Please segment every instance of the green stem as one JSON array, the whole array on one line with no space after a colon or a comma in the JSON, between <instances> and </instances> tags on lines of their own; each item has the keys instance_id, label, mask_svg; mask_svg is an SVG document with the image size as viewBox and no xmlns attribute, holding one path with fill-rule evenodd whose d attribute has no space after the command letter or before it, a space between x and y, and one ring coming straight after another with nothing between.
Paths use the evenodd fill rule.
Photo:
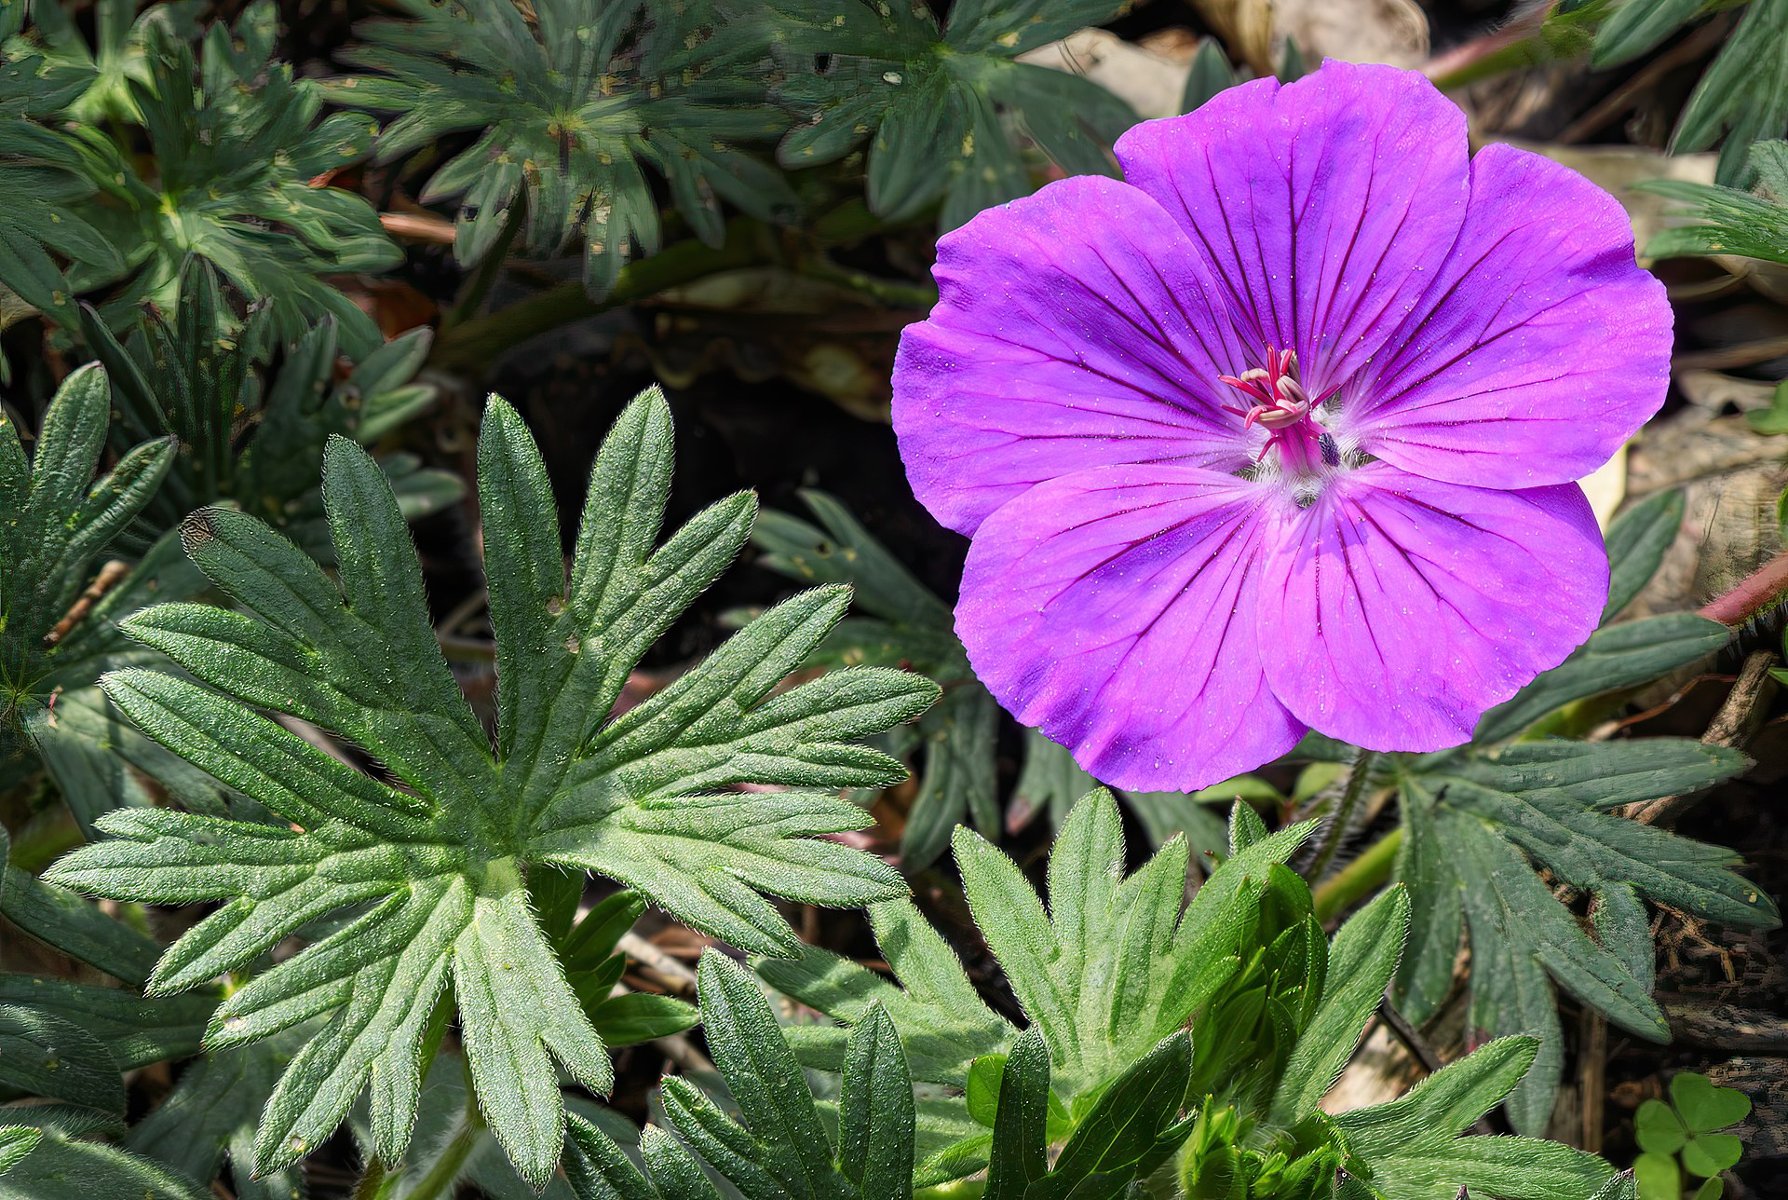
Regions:
<instances>
[{"instance_id":1,"label":"green stem","mask_svg":"<svg viewBox=\"0 0 1788 1200\"><path fill-rule=\"evenodd\" d=\"M937 287L881 279L861 271L842 268L820 257L801 265L799 273L809 278L833 284L859 292L888 307L928 310L938 301Z\"/></svg>"},{"instance_id":2,"label":"green stem","mask_svg":"<svg viewBox=\"0 0 1788 1200\"><path fill-rule=\"evenodd\" d=\"M1312 881L1320 880L1335 856L1345 838L1361 799L1365 792L1371 767L1376 756L1372 751L1361 749L1357 754L1343 791L1307 876Z\"/></svg>"},{"instance_id":3,"label":"green stem","mask_svg":"<svg viewBox=\"0 0 1788 1200\"><path fill-rule=\"evenodd\" d=\"M1319 921L1326 922L1375 891L1390 879L1403 837L1403 830L1399 826L1371 845L1357 858L1314 889L1314 912Z\"/></svg>"},{"instance_id":4,"label":"green stem","mask_svg":"<svg viewBox=\"0 0 1788 1200\"><path fill-rule=\"evenodd\" d=\"M407 1196L407 1200L449 1200L468 1159L483 1133L486 1125L470 1082L469 1068L464 1122L452 1139Z\"/></svg>"},{"instance_id":5,"label":"green stem","mask_svg":"<svg viewBox=\"0 0 1788 1200\"><path fill-rule=\"evenodd\" d=\"M600 301L592 299L578 280L557 285L482 317L473 317L445 331L436 342L432 365L452 370L482 368L521 341L559 326L638 301L713 274L778 261L778 248L767 226L749 218L737 217L727 223L722 244L716 248L694 239L678 242L650 257L630 263L619 271L614 288ZM815 247L851 244L884 227L861 203L849 203L822 216L809 231Z\"/></svg>"},{"instance_id":6,"label":"green stem","mask_svg":"<svg viewBox=\"0 0 1788 1200\"><path fill-rule=\"evenodd\" d=\"M497 241L487 252L462 294L461 298L443 318L440 331L444 335L474 317L499 277L514 239L525 218L526 206L525 192L518 193L508 212L504 227Z\"/></svg>"},{"instance_id":7,"label":"green stem","mask_svg":"<svg viewBox=\"0 0 1788 1200\"><path fill-rule=\"evenodd\" d=\"M535 335L631 303L718 272L752 266L767 260L758 224L742 217L728 223L724 242L718 249L693 239L677 243L648 258L630 263L619 271L613 289L600 301L591 298L580 280L563 283L506 306L496 312L444 329L432 357L436 366L457 370L485 367L510 348Z\"/></svg>"}]
</instances>

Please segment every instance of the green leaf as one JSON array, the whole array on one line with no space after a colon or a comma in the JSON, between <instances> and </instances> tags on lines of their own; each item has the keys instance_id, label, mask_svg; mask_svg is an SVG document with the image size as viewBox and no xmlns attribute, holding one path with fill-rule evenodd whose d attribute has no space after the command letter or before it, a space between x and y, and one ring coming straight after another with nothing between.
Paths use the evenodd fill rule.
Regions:
<instances>
[{"instance_id":1,"label":"green leaf","mask_svg":"<svg viewBox=\"0 0 1788 1200\"><path fill-rule=\"evenodd\" d=\"M694 1151L748 1200L868 1200L911 1196L915 1142L915 1108L912 1084L898 1039L885 1013L873 1007L853 1035L846 1054L837 1153L798 1064L761 989L746 971L716 951L708 950L698 970L698 987L708 1044L740 1116L735 1121L684 1078L666 1079L663 1092L666 1121ZM651 1197L646 1180L617 1159L612 1147L574 1126L573 1135L584 1157L571 1177L585 1184L585 1197ZM649 1147L645 1158L659 1194L677 1199L708 1193L689 1190L696 1177L680 1149L654 1157Z\"/></svg>"},{"instance_id":2,"label":"green leaf","mask_svg":"<svg viewBox=\"0 0 1788 1200\"><path fill-rule=\"evenodd\" d=\"M1743 1143L1736 1135L1711 1133L1697 1135L1681 1150L1681 1160L1684 1168L1689 1174L1699 1178L1712 1177L1737 1165L1743 1153Z\"/></svg>"},{"instance_id":3,"label":"green leaf","mask_svg":"<svg viewBox=\"0 0 1788 1200\"><path fill-rule=\"evenodd\" d=\"M1404 1016L1420 1026L1438 1011L1451 992L1457 953L1464 928L1459 880L1449 852L1440 839L1432 804L1404 789L1399 796L1402 836L1393 873L1409 893L1411 917L1408 947L1399 964L1393 992L1394 1003Z\"/></svg>"},{"instance_id":4,"label":"green leaf","mask_svg":"<svg viewBox=\"0 0 1788 1200\"><path fill-rule=\"evenodd\" d=\"M143 518L156 532L176 526L192 509L225 499L289 532L308 549L327 555L328 539L316 470L330 436L338 433L368 443L433 401L434 387L411 382L427 350L427 329L408 334L367 354L341 377L345 355L335 318L326 317L288 346L279 344L272 307L262 305L247 312L238 288L228 285L208 259L189 257L178 280L181 302L171 319L149 308L135 314L127 337L116 336L98 311L83 304L80 314L81 335L108 372L119 417L112 430L113 445L172 434L183 450ZM449 501L463 491L455 478L441 471L407 471L407 460L397 455L386 464L387 475L411 491L443 488Z\"/></svg>"},{"instance_id":5,"label":"green leaf","mask_svg":"<svg viewBox=\"0 0 1788 1200\"><path fill-rule=\"evenodd\" d=\"M149 936L106 914L74 892L47 884L27 873L7 865L4 890L0 892L0 911L15 928L76 959L134 986L140 986L148 979L162 948Z\"/></svg>"},{"instance_id":6,"label":"green leaf","mask_svg":"<svg viewBox=\"0 0 1788 1200\"><path fill-rule=\"evenodd\" d=\"M913 1087L899 1038L885 1010L876 1005L868 1018L855 1025L845 1057L839 1119L839 1171L863 1200L904 1200L911 1195L914 1163L914 1135L915 1115Z\"/></svg>"},{"instance_id":7,"label":"green leaf","mask_svg":"<svg viewBox=\"0 0 1788 1200\"><path fill-rule=\"evenodd\" d=\"M374 207L356 194L324 185L321 178L363 159L370 149L372 121L353 114L321 115L322 93L313 81L294 78L291 66L274 60L278 13L270 0L257 0L234 24L210 27L199 54L163 20L143 24L141 67L117 81L149 151L140 173L135 148L94 135L80 141L81 174L101 192L75 214L133 253L103 310L109 322L125 322L142 301L171 312L181 304L184 267L191 255L205 259L253 300L270 305L270 321L281 342L297 341L315 324L333 318L350 353L366 354L383 340L374 321L324 277L391 268L402 255L382 231ZM63 114L53 111L38 118L53 128ZM88 283L112 282L117 271Z\"/></svg>"},{"instance_id":8,"label":"green leaf","mask_svg":"<svg viewBox=\"0 0 1788 1200\"><path fill-rule=\"evenodd\" d=\"M1633 1168L1637 1200L1680 1200L1682 1193L1682 1171L1674 1155L1646 1152L1636 1157Z\"/></svg>"},{"instance_id":9,"label":"green leaf","mask_svg":"<svg viewBox=\"0 0 1788 1200\"><path fill-rule=\"evenodd\" d=\"M857 608L872 618L845 618L812 655L815 664L904 664L949 687L941 701L919 719L911 733L921 761L918 792L913 801L902 838L901 861L908 871L924 868L947 847L953 827L967 817L989 836L999 829L994 752L1000 708L973 675L954 629L951 609L925 587L832 496L809 489L800 494L819 525L781 513L765 512L754 530L753 541L764 552L759 564L803 584L841 583L853 586Z\"/></svg>"},{"instance_id":10,"label":"green leaf","mask_svg":"<svg viewBox=\"0 0 1788 1200\"><path fill-rule=\"evenodd\" d=\"M891 221L908 221L937 204L941 229L957 227L982 209L1031 191L1031 174L1012 135L1023 130L1043 156L1067 173L1117 173L1107 148L1136 118L1129 106L1104 89L1073 74L1015 60L1023 51L1112 16L1120 6L1110 0L1076 0L1072 3L958 4L942 28L926 8L853 0L843 5L806 0L775 0L776 38L790 67L778 97L802 118L782 139L776 157L787 168L835 161L867 140L867 196L871 211ZM1008 129L998 118L1002 110L1016 114L1016 129Z\"/></svg>"},{"instance_id":11,"label":"green leaf","mask_svg":"<svg viewBox=\"0 0 1788 1200\"><path fill-rule=\"evenodd\" d=\"M1675 613L1622 623L1600 629L1563 664L1539 676L1512 699L1490 710L1480 721L1472 739L1479 744L1508 739L1558 708L1580 699L1648 682L1722 648L1731 634L1722 624L1690 613Z\"/></svg>"},{"instance_id":12,"label":"green leaf","mask_svg":"<svg viewBox=\"0 0 1788 1200\"><path fill-rule=\"evenodd\" d=\"M23 1159L39 1143L43 1132L36 1128L16 1126L0 1126L0 1175L5 1175Z\"/></svg>"},{"instance_id":13,"label":"green leaf","mask_svg":"<svg viewBox=\"0 0 1788 1200\"><path fill-rule=\"evenodd\" d=\"M97 367L84 367L67 376L45 410L33 457L27 460L17 430L6 415L0 412L0 510L9 514L0 527L0 758L23 736L25 721L49 706L57 688L65 682L56 671L77 644L69 634L81 617L76 605L88 587L96 562L152 496L175 456L172 440L141 444L122 456L110 473L93 479L104 446L110 410L106 374Z\"/></svg>"},{"instance_id":14,"label":"green leaf","mask_svg":"<svg viewBox=\"0 0 1788 1200\"><path fill-rule=\"evenodd\" d=\"M985 1197L989 1200L1064 1200L1068 1197L1116 1197L1167 1160L1192 1129L1191 1122L1178 1122L1192 1050L1186 1033L1173 1034L1117 1078L1078 1125L1052 1166L1048 1158L1051 1058L1035 1027L1018 1038L1002 1076Z\"/></svg>"},{"instance_id":15,"label":"green leaf","mask_svg":"<svg viewBox=\"0 0 1788 1200\"><path fill-rule=\"evenodd\" d=\"M1629 0L1614 9L1613 13L1596 33L1590 64L1596 69L1603 70L1637 58L1655 47L1698 16L1706 5L1706 0Z\"/></svg>"},{"instance_id":16,"label":"green leaf","mask_svg":"<svg viewBox=\"0 0 1788 1200\"><path fill-rule=\"evenodd\" d=\"M712 246L722 241L721 201L766 221L789 217L796 199L783 177L747 151L774 139L785 123L762 98L769 52L756 19L738 19L722 36L713 4L646 5L637 0L542 0L525 15L507 0L477 0L455 5L406 0L395 6L405 18L365 22L342 58L366 73L331 81L327 93L338 103L392 115L375 143L379 162L393 162L463 130L479 135L436 169L422 189L423 202L459 199L455 252L467 266L503 249L518 225L529 254L543 258L579 242L587 290L598 299L607 293L625 261L657 252L664 235L646 165L664 177L674 203L695 233Z\"/></svg>"},{"instance_id":17,"label":"green leaf","mask_svg":"<svg viewBox=\"0 0 1788 1200\"><path fill-rule=\"evenodd\" d=\"M1601 620L1604 624L1626 607L1655 574L1680 528L1685 510L1685 498L1679 489L1651 496L1623 512L1609 527L1606 540L1610 569L1609 593Z\"/></svg>"},{"instance_id":18,"label":"green leaf","mask_svg":"<svg viewBox=\"0 0 1788 1200\"><path fill-rule=\"evenodd\" d=\"M1206 36L1200 39L1197 49L1192 58L1180 106L1181 113L1191 113L1221 92L1238 82L1235 71L1221 42L1213 37Z\"/></svg>"},{"instance_id":19,"label":"green leaf","mask_svg":"<svg viewBox=\"0 0 1788 1200\"><path fill-rule=\"evenodd\" d=\"M1023 1200L1031 1184L1048 1172L1047 1116L1050 1085L1050 1054L1039 1027L1033 1025L1016 1039L1002 1072L985 1200Z\"/></svg>"},{"instance_id":20,"label":"green leaf","mask_svg":"<svg viewBox=\"0 0 1788 1200\"><path fill-rule=\"evenodd\" d=\"M762 892L836 906L874 903L905 891L885 863L816 836L861 827L868 817L835 790L893 782L903 774L896 762L855 742L919 714L937 691L917 676L880 668L841 671L778 693L840 615L848 597L836 589L805 593L766 614L677 681L618 718L605 719L640 654L740 549L750 522L749 498L722 501L655 548L670 467L669 410L654 390L624 411L598 457L570 577L558 561L550 506L537 507L540 454L511 408L493 398L480 442L480 494L490 519L490 606L503 676L494 748L438 650L404 518L381 472L361 448L339 437L328 445L324 488L339 585L296 547L244 513L202 509L184 528L189 553L238 610L167 604L134 615L126 629L226 696L168 674L134 669L107 677L111 698L149 736L290 823L265 825L164 809L118 811L100 822L112 839L80 849L55 866L51 881L93 894L167 904L225 901L168 949L150 984L174 992L246 967L279 942L346 908L345 922L236 989L215 1013L206 1040L216 1049L253 1041L322 1017L279 1081L256 1137L257 1170L280 1171L326 1139L362 1089L369 1089L373 1146L384 1163L400 1161L416 1114L424 1036L437 999L451 988L484 1116L525 1180L542 1186L558 1160L565 1126L555 1061L587 1088L604 1090L612 1077L605 1049L531 909L527 869L595 870L623 882L698 927L760 953L784 952L798 942ZM293 713L367 751L401 788L326 756L254 709ZM725 791L747 781L808 790Z\"/></svg>"},{"instance_id":21,"label":"green leaf","mask_svg":"<svg viewBox=\"0 0 1788 1200\"><path fill-rule=\"evenodd\" d=\"M1318 1111L1318 1104L1352 1056L1396 970L1410 924L1410 898L1402 888L1394 888L1383 893L1342 925L1331 946L1321 1001L1309 1025L1303 1029L1280 1078L1270 1109L1270 1120L1289 1127Z\"/></svg>"},{"instance_id":22,"label":"green leaf","mask_svg":"<svg viewBox=\"0 0 1788 1200\"><path fill-rule=\"evenodd\" d=\"M1297 851L1314 827L1309 822L1266 836L1222 863L1186 905L1187 847L1177 838L1127 878L1121 820L1109 792L1098 791L1081 800L1062 827L1049 863L1047 910L1012 861L970 831L958 829L955 851L972 914L1010 985L1052 1061L1053 1094L1061 1098L1061 1114L1049 1135L1068 1138L1117 1079L1151 1054L1236 975L1244 942L1254 934L1266 874ZM969 1098L949 1101L963 1134L931 1159L938 1180L970 1174L987 1163L986 1123L998 1056L1005 1056L997 1089L1008 1086L1016 1033L983 1002L945 941L905 900L870 910L877 941L900 986L840 956L809 948L800 960L761 962L757 970L768 983L845 1026L856 1024L878 1003L891 1016L916 1079L969 1090ZM784 1031L806 1065L838 1071L844 1030L819 1024Z\"/></svg>"},{"instance_id":23,"label":"green leaf","mask_svg":"<svg viewBox=\"0 0 1788 1200\"><path fill-rule=\"evenodd\" d=\"M302 1172L293 1169L258 1178L252 1176L253 1148L257 1119L289 1061L298 1037L289 1033L273 1039L206 1056L188 1066L162 1104L129 1131L124 1143L129 1150L159 1162L193 1181L208 1182L217 1175L226 1153L236 1162L236 1194L246 1200L289 1200L304 1193Z\"/></svg>"},{"instance_id":24,"label":"green leaf","mask_svg":"<svg viewBox=\"0 0 1788 1200\"><path fill-rule=\"evenodd\" d=\"M1688 1130L1696 1135L1720 1130L1744 1120L1753 1111L1749 1096L1739 1089L1716 1086L1705 1076L1695 1072L1684 1071L1672 1076L1670 1083L1671 1100Z\"/></svg>"},{"instance_id":25,"label":"green leaf","mask_svg":"<svg viewBox=\"0 0 1788 1200\"><path fill-rule=\"evenodd\" d=\"M1445 1067L1395 1101L1338 1114L1334 1119L1352 1153L1369 1168L1372 1186L1388 1200L1431 1200L1465 1191L1516 1200L1577 1200L1607 1183L1613 1171L1596 1156L1556 1143L1521 1137L1459 1136L1508 1094L1535 1060L1537 1044L1532 1038L1504 1037Z\"/></svg>"},{"instance_id":26,"label":"green leaf","mask_svg":"<svg viewBox=\"0 0 1788 1200\"><path fill-rule=\"evenodd\" d=\"M1635 1114L1635 1139L1643 1150L1664 1155L1673 1155L1685 1145L1690 1135L1671 1105L1659 1099L1647 1099Z\"/></svg>"},{"instance_id":27,"label":"green leaf","mask_svg":"<svg viewBox=\"0 0 1788 1200\"><path fill-rule=\"evenodd\" d=\"M80 1026L49 1010L15 1005L0 1005L0 1084L19 1091L121 1116L124 1111L124 1093L118 1064L104 1044Z\"/></svg>"},{"instance_id":28,"label":"green leaf","mask_svg":"<svg viewBox=\"0 0 1788 1200\"><path fill-rule=\"evenodd\" d=\"M69 1200L80 1197L128 1197L132 1200L205 1200L210 1194L151 1161L103 1143L81 1140L27 1109L19 1114L22 1118L45 1120L35 1144L5 1175L5 1194L24 1200ZM0 1149L0 1165L4 1165L4 1151ZM14 1133L13 1146L20 1144Z\"/></svg>"},{"instance_id":29,"label":"green leaf","mask_svg":"<svg viewBox=\"0 0 1788 1200\"><path fill-rule=\"evenodd\" d=\"M0 1005L15 1005L51 1012L100 1041L121 1069L127 1071L161 1061L188 1057L199 1050L206 1016L216 1003L216 993L169 998L144 997L131 990L86 985L53 978L0 973Z\"/></svg>"},{"instance_id":30,"label":"green leaf","mask_svg":"<svg viewBox=\"0 0 1788 1200\"><path fill-rule=\"evenodd\" d=\"M1651 258L1727 254L1781 263L1788 262L1788 187L1781 180L1788 167L1788 141L1761 141L1750 147L1749 167L1764 180L1755 194L1734 187L1697 184L1684 181L1648 181L1635 186L1677 201L1686 206L1674 214L1687 220L1657 232L1644 250ZM1754 426L1774 415L1760 412L1751 419ZM1777 432L1773 425L1765 423L1761 432Z\"/></svg>"},{"instance_id":31,"label":"green leaf","mask_svg":"<svg viewBox=\"0 0 1788 1200\"><path fill-rule=\"evenodd\" d=\"M1674 154L1708 148L1726 134L1720 165L1721 183L1738 182L1749 146L1760 139L1779 136L1788 126L1788 53L1788 0L1752 0L1686 102L1670 144Z\"/></svg>"}]
</instances>

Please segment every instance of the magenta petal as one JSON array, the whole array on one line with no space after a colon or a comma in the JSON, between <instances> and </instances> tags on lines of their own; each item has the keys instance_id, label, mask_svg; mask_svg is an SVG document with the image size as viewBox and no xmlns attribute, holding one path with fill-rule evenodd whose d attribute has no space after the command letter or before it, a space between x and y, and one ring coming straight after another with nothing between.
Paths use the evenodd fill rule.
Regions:
<instances>
[{"instance_id":1,"label":"magenta petal","mask_svg":"<svg viewBox=\"0 0 1788 1200\"><path fill-rule=\"evenodd\" d=\"M894 373L893 422L914 492L941 523L969 534L997 507L1037 483L1102 463L1177 462L1234 469L1246 464L1261 438L1242 435L1238 419L1216 407L1233 399L1216 379L1240 361L1240 349L1196 253L1167 213L1140 191L1110 179L1084 177L1055 182L1033 196L984 212L939 241L939 301L928 319L904 331Z\"/></svg>"},{"instance_id":2,"label":"magenta petal","mask_svg":"<svg viewBox=\"0 0 1788 1200\"><path fill-rule=\"evenodd\" d=\"M1282 88L1266 79L1228 90L1187 116L1143 123L1121 137L1115 149L1128 179L1173 213L1230 288L1231 302L1252 319L1260 345L1248 347L1256 363L1267 345L1295 348L1312 391L1320 393L1357 372L1402 321L1455 241L1465 213L1468 182L1467 126L1462 111L1416 72L1331 61L1310 76Z\"/></svg>"},{"instance_id":3,"label":"magenta petal","mask_svg":"<svg viewBox=\"0 0 1788 1200\"><path fill-rule=\"evenodd\" d=\"M1272 491L1203 469L1156 465L1099 468L1039 485L999 509L983 523L968 554L956 624L978 677L1015 716L1071 749L1078 763L1107 784L1141 790L1191 790L1260 765L1292 748L1304 731L1267 687L1256 645L1254 613L1262 533Z\"/></svg>"},{"instance_id":4,"label":"magenta petal","mask_svg":"<svg viewBox=\"0 0 1788 1200\"><path fill-rule=\"evenodd\" d=\"M1636 265L1630 221L1615 199L1573 171L1530 152L1492 144L1473 159L1471 202L1458 246L1434 275L1428 296L1345 400L1335 428L1370 454L1430 477L1497 488L1523 488L1571 481L1598 468L1663 402L1669 378L1672 314L1662 283Z\"/></svg>"},{"instance_id":5,"label":"magenta petal","mask_svg":"<svg viewBox=\"0 0 1788 1200\"><path fill-rule=\"evenodd\" d=\"M1575 484L1510 492L1440 483L1378 462L1332 479L1309 508L1290 511L1271 535L1257 614L1261 652L1274 692L1298 718L1323 733L1374 750L1429 751L1467 742L1481 714L1569 655L1595 629L1606 594L1608 574L1604 545L1585 495Z\"/></svg>"}]
</instances>

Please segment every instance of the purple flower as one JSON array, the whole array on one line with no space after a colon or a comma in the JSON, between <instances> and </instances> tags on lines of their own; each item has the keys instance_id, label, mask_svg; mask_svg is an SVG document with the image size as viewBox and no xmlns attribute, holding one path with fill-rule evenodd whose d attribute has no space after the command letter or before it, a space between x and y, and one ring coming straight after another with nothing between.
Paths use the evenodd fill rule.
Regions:
<instances>
[{"instance_id":1,"label":"purple flower","mask_svg":"<svg viewBox=\"0 0 1788 1200\"><path fill-rule=\"evenodd\" d=\"M1082 176L980 215L939 242L937 307L904 333L895 372L894 423L913 488L934 516L971 538L956 627L983 682L1021 721L1040 728L1106 783L1145 789L1201 787L1279 756L1310 729L1375 750L1428 751L1467 741L1479 717L1581 644L1595 626L1608 586L1604 545L1577 479L1603 463L1663 402L1673 321L1661 284L1635 265L1630 225L1616 201L1567 168L1499 144L1469 158L1465 116L1415 72L1334 62L1289 87L1264 79L1228 91L1189 116L1140 124L1116 145L1128 182Z\"/></svg>"}]
</instances>

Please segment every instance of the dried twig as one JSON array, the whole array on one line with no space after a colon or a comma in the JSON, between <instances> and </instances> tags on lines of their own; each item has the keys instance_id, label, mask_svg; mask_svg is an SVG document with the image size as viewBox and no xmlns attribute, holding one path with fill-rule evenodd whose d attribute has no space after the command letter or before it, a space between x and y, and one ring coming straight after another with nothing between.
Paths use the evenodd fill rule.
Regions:
<instances>
[{"instance_id":1,"label":"dried twig","mask_svg":"<svg viewBox=\"0 0 1788 1200\"><path fill-rule=\"evenodd\" d=\"M1704 744L1735 748L1746 742L1763 718L1777 685L1770 672L1776 658L1771 650L1758 650L1747 658L1731 691L1701 739ZM1626 817L1645 824L1670 825L1698 803L1708 792L1704 790L1627 806L1622 812Z\"/></svg>"}]
</instances>

